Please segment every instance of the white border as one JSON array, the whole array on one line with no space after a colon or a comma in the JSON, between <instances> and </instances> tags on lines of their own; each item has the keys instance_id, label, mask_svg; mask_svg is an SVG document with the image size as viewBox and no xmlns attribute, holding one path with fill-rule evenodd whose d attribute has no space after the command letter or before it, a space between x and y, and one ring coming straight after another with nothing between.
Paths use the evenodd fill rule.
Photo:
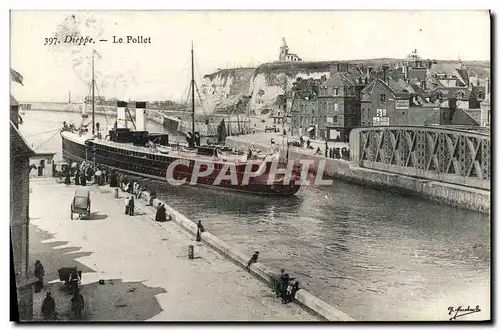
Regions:
<instances>
[{"instance_id":1,"label":"white border","mask_svg":"<svg viewBox=\"0 0 500 331\"><path fill-rule=\"evenodd\" d=\"M3 1L0 21L1 27L1 40L5 46L9 43L8 47L3 48L2 55L4 74L0 80L3 92L8 100L9 82L10 73L8 71L10 46L9 39L9 9L132 9L195 9L256 10L274 9L285 10L338 10L345 9L349 10L372 9L440 9L444 10L457 9L492 9L494 14L498 15L500 1L474 0L463 1L459 0L450 1L420 0L411 2L407 1L368 1L353 0L336 3L316 0L296 1L289 0L280 2L267 0L241 1L216 1L186 0L159 5L156 1L147 0L114 2L102 0L87 0L85 4L66 1L44 1L42 6L39 1ZM0 209L4 214L3 220L2 243L1 265L4 272L0 274L2 287L2 320L4 325L9 319L9 309L8 305L9 289L9 273L8 236L9 204L10 196L6 183L2 188L0 200L1 205ZM0 131L3 136L0 140L0 152L4 160L0 162L3 178L7 184L9 175L9 131L7 127L9 121L8 102L5 102L2 112L4 129ZM432 327L449 328L454 326L436 325L437 326L423 325L417 327L426 328ZM497 27L499 23L496 16L495 33L492 35L498 38ZM261 329L266 329L272 326L255 325ZM346 326L331 325L332 328L346 328ZM145 326L134 326L133 329L145 329ZM158 327L178 328L173 326L159 325ZM493 78L498 77L498 69L496 68ZM468 329L474 329L480 327L469 325ZM499 90L495 80L495 94ZM274 326L289 328L288 325ZM464 47L467 47L467 40L464 40ZM243 326L232 326L237 329ZM13 323L9 323L9 327L13 327ZM369 325L360 327L366 329ZM496 147L496 141L492 145ZM217 324L211 327L219 327ZM498 243L494 246L498 247Z\"/></svg>"}]
</instances>

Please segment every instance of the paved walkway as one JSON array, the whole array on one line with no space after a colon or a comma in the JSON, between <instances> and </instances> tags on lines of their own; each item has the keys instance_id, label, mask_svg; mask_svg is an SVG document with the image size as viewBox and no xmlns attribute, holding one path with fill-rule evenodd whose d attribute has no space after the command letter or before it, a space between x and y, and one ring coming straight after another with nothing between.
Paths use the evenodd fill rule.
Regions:
<instances>
[{"instance_id":1,"label":"paved walkway","mask_svg":"<svg viewBox=\"0 0 500 331\"><path fill-rule=\"evenodd\" d=\"M274 297L272 291L245 271L208 248L197 242L186 232L172 222L159 224L152 221L148 214L153 210L136 199L136 205L143 210L132 217L124 215L123 192L120 199L114 199L112 192L105 188L90 187L92 203L92 214L89 220L70 219L70 207L75 187L56 183L50 179L35 179L30 182L31 191L30 202L31 224L53 235L52 241L68 241L65 245L57 248L72 247L81 247L81 251L92 253L76 260L94 272L84 272L82 292L88 304L88 315L90 320L130 320L139 318L130 313L135 311L128 306L128 315L120 312L125 307L118 302L129 300L125 296L133 296L133 292L123 291L123 297L115 295L95 297L100 291L98 286L86 293L87 284L94 284L100 279L119 281L124 283L137 282L150 288L159 288L163 293L155 295L162 311L151 316L150 320L161 321L195 321L199 320L214 321L292 321L313 320L317 319L294 304L284 305ZM147 305L136 300L132 303L137 311L148 310ZM196 259L188 260L188 245L194 245ZM59 281L52 271L52 277L46 277L46 281ZM104 308L108 309L106 316L99 315L99 311Z\"/></svg>"},{"instance_id":2,"label":"paved walkway","mask_svg":"<svg viewBox=\"0 0 500 331\"><path fill-rule=\"evenodd\" d=\"M298 137L283 136L281 133L261 132L257 132L254 134L236 136L229 137L232 139L270 146L271 146L271 139L274 138L276 146L281 146L284 139L290 142L295 141L299 141ZM296 150L300 150L304 154L309 154L314 155L318 146L321 149L322 153L321 155L324 156L325 142L320 140L310 140L313 149L302 148L302 149L297 148ZM328 148L342 148L344 147L349 148L349 144L342 142L328 142Z\"/></svg>"}]
</instances>

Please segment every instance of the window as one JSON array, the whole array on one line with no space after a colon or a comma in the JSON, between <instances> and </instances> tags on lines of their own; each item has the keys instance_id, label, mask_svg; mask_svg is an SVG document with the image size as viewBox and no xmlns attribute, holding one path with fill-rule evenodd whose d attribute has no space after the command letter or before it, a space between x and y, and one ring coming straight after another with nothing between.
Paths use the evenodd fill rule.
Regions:
<instances>
[{"instance_id":1,"label":"window","mask_svg":"<svg viewBox=\"0 0 500 331\"><path fill-rule=\"evenodd\" d=\"M338 116L333 116L333 122L338 122Z\"/></svg>"},{"instance_id":2,"label":"window","mask_svg":"<svg viewBox=\"0 0 500 331\"><path fill-rule=\"evenodd\" d=\"M385 94L381 94L380 97L380 102L385 102L386 100L386 95Z\"/></svg>"},{"instance_id":3,"label":"window","mask_svg":"<svg viewBox=\"0 0 500 331\"><path fill-rule=\"evenodd\" d=\"M334 102L333 106L334 104L334 111L338 111L338 103L336 102Z\"/></svg>"},{"instance_id":4,"label":"window","mask_svg":"<svg viewBox=\"0 0 500 331\"><path fill-rule=\"evenodd\" d=\"M315 117L313 114L312 119L312 124L315 124Z\"/></svg>"},{"instance_id":5,"label":"window","mask_svg":"<svg viewBox=\"0 0 500 331\"><path fill-rule=\"evenodd\" d=\"M338 92L338 88L333 88L333 95L338 96L339 95Z\"/></svg>"}]
</instances>

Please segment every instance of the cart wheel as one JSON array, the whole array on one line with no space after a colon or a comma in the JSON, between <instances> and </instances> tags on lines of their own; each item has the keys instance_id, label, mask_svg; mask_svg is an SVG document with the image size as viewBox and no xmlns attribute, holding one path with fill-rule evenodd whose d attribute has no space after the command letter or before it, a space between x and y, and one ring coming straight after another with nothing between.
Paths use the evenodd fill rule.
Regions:
<instances>
[{"instance_id":1,"label":"cart wheel","mask_svg":"<svg viewBox=\"0 0 500 331\"><path fill-rule=\"evenodd\" d=\"M71 217L71 220L73 220L73 211L71 209L71 215L70 213Z\"/></svg>"}]
</instances>

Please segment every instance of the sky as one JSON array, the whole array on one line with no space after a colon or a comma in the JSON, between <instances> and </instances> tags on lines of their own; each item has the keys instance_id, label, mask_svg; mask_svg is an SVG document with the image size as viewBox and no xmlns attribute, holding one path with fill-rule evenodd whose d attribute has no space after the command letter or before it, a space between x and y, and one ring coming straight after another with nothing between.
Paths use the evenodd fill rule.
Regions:
<instances>
[{"instance_id":1,"label":"sky","mask_svg":"<svg viewBox=\"0 0 500 331\"><path fill-rule=\"evenodd\" d=\"M450 60L490 60L490 19L488 11L190 11L11 11L11 67L24 75L24 87L11 83L11 93L20 101L67 101L70 90L73 100L81 100L89 90L91 77L91 53L95 49L95 78L99 95L127 100L186 100L186 93L191 77L190 60L191 42L195 51L195 78L199 86L203 76L222 68L252 66L277 60L282 37L286 38L290 51L297 54L305 61L362 59L386 57L403 58L415 48L423 58ZM75 34L109 41L80 45L64 42L67 35ZM124 37L128 36L150 38L151 42L142 44L112 43L113 36ZM56 36L61 43L44 45L45 39Z\"/></svg>"}]
</instances>

